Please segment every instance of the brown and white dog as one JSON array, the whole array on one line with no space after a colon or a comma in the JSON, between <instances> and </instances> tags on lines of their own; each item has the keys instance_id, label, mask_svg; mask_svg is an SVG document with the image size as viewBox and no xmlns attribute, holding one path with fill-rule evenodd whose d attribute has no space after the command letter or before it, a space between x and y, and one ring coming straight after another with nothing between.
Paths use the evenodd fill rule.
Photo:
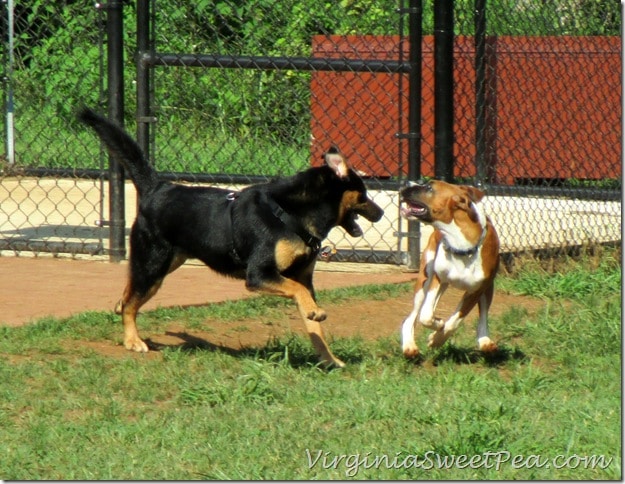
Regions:
<instances>
[{"instance_id":1,"label":"brown and white dog","mask_svg":"<svg viewBox=\"0 0 625 484\"><path fill-rule=\"evenodd\" d=\"M420 221L433 226L435 230L430 237L421 259L419 274L416 281L413 310L404 321L402 327L402 351L407 358L415 358L419 353L414 334L416 322L436 331L428 336L428 346L432 348L441 346L457 329L464 318L477 303L479 308L479 321L477 331L477 341L479 349L484 352L497 351L497 346L489 337L487 316L494 292L494 281L499 265L499 242L497 234L490 220L485 214L481 201L485 193L474 187L462 185L454 185L437 180L422 184L412 184L400 191L401 215L407 219ZM435 318L435 310L440 297L449 285L466 291L455 311L447 321Z\"/></svg>"}]
</instances>

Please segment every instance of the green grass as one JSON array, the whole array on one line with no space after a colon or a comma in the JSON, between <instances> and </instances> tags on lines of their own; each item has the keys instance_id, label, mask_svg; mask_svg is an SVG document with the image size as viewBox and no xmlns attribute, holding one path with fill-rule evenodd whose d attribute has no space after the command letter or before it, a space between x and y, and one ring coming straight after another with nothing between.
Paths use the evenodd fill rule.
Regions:
<instances>
[{"instance_id":1,"label":"green grass","mask_svg":"<svg viewBox=\"0 0 625 484\"><path fill-rule=\"evenodd\" d=\"M109 342L119 337L119 318L109 313L92 312L61 320L48 318L21 328L0 329L0 441L0 478L9 480L68 479L186 480L191 479L545 479L621 479L621 335L620 267L608 261L601 276L614 282L589 289L568 282L569 272L550 274L533 267L515 277L500 277L499 290L533 292L544 287L560 287L539 292L545 305L533 314L524 307L513 307L490 323L503 349L494 357L485 357L475 351L472 331L460 331L453 342L436 351L428 350L419 364L402 359L396 334L376 341L347 337L330 342L334 351L349 364L345 370L326 372L317 367L308 338L292 335L264 346L231 353L203 348L169 348L152 357L127 353L122 357L105 356L76 341ZM257 298L196 308L161 309L143 314L141 326L154 332L174 321L204 329L222 320L246 322L266 313L278 317L290 302L275 298ZM376 298L390 301L410 299L409 285L387 285L322 292L318 296L325 306L343 301ZM594 279L594 271L579 265L577 278ZM527 287L525 279L537 280ZM398 309L398 322L405 315Z\"/></svg>"},{"instance_id":2,"label":"green grass","mask_svg":"<svg viewBox=\"0 0 625 484\"><path fill-rule=\"evenodd\" d=\"M555 267L543 268L538 260L525 259L517 263L519 267L513 278L503 279L504 287L518 294L530 295L552 299L563 298L573 299L590 296L594 294L619 293L621 286L621 269L620 260L610 252L596 260L587 258L583 264L573 259L564 259Z\"/></svg>"}]
</instances>

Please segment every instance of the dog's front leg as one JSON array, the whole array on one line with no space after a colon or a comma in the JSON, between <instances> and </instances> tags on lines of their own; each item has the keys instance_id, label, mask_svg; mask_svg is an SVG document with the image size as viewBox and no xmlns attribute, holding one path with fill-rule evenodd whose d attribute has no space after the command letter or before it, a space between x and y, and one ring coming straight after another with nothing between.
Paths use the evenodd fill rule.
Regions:
<instances>
[{"instance_id":1,"label":"dog's front leg","mask_svg":"<svg viewBox=\"0 0 625 484\"><path fill-rule=\"evenodd\" d=\"M330 349L324 337L322 327L319 322L308 319L304 319L307 331L320 362L324 367L329 368L335 367L338 368L342 368L346 366L344 362L335 356Z\"/></svg>"},{"instance_id":2,"label":"dog's front leg","mask_svg":"<svg viewBox=\"0 0 625 484\"><path fill-rule=\"evenodd\" d=\"M447 285L442 285L438 277L433 272L431 260L426 263L424 258L415 286L415 291L412 311L403 322L402 327L402 350L405 357L410 358L414 358L418 356L419 352L415 339L415 327L417 322L426 327L433 329L438 329L442 326L442 322L434 317L434 311L442 293L445 289Z\"/></svg>"},{"instance_id":3,"label":"dog's front leg","mask_svg":"<svg viewBox=\"0 0 625 484\"><path fill-rule=\"evenodd\" d=\"M482 291L477 291L473 293L465 293L462 298L456 310L444 324L435 332L429 335L428 340L428 346L431 348L436 348L442 346L455 332L466 316L478 302L482 294Z\"/></svg>"},{"instance_id":4,"label":"dog's front leg","mask_svg":"<svg viewBox=\"0 0 625 484\"><path fill-rule=\"evenodd\" d=\"M326 319L326 314L324 310L318 307L314 299L312 292L298 282L286 279L284 286L288 287L303 319L308 333L316 353L322 365L326 367L334 367L341 368L345 366L345 363L335 356L330 349L325 339L320 322Z\"/></svg>"},{"instance_id":5,"label":"dog's front leg","mask_svg":"<svg viewBox=\"0 0 625 484\"><path fill-rule=\"evenodd\" d=\"M423 302L425 298L425 289L421 288L416 291L414 297L413 309L403 322L401 331L402 339L402 352L406 358L416 358L419 354L419 349L416 343L415 334L415 329L416 321L420 313Z\"/></svg>"},{"instance_id":6,"label":"dog's front leg","mask_svg":"<svg viewBox=\"0 0 625 484\"><path fill-rule=\"evenodd\" d=\"M326 314L324 310L318 307L311 292L302 283L280 276L276 281L268 281L266 280L261 283L251 283L248 278L247 285L248 289L255 291L292 298L295 302L306 326L306 328L314 348L323 366L328 367L336 367L341 368L346 365L332 353L325 339L320 322L326 319Z\"/></svg>"}]
</instances>

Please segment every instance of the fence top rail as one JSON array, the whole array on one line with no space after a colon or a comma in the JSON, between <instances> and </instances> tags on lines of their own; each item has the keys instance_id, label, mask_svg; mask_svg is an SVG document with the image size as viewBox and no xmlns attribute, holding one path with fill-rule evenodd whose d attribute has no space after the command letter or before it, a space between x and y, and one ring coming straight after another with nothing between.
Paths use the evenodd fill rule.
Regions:
<instances>
[{"instance_id":1,"label":"fence top rail","mask_svg":"<svg viewBox=\"0 0 625 484\"><path fill-rule=\"evenodd\" d=\"M145 67L157 66L178 67L223 68L252 68L266 70L290 70L313 71L398 73L410 73L410 63L391 60L319 58L313 57L281 57L259 56L237 56L210 54L189 54L153 53L145 52L140 57L140 62Z\"/></svg>"}]
</instances>

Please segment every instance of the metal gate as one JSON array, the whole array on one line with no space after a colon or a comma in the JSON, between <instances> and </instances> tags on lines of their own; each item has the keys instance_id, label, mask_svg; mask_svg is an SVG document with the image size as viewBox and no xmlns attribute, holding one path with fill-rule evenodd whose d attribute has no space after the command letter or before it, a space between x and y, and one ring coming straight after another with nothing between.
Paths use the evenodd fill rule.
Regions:
<instances>
[{"instance_id":1,"label":"metal gate","mask_svg":"<svg viewBox=\"0 0 625 484\"><path fill-rule=\"evenodd\" d=\"M380 25L366 27L380 30L390 42L371 37L365 53L341 52L341 38L330 33L320 24L302 34L306 22L322 22L313 11L281 21L278 12L294 12L299 2L206 3L172 8L152 0L140 0L137 4L137 130L139 142L161 173L175 180L196 183L219 183L231 188L289 174L320 163L323 152L332 145L338 146L352 165L365 177L367 187L373 198L386 212L383 220L371 226L362 220L365 237L351 240L341 228L331 231L327 242L337 250L333 260L400 264L406 260L397 235L401 233L396 191L408 174L415 176L418 172L420 49L409 49L410 41L420 44L421 12L420 2L378 2ZM168 37L167 32L175 31L179 15L187 22L196 20L213 34L200 33L195 53L168 53L188 44L189 39ZM340 88L356 82L356 91L368 93L368 104L333 103L347 93ZM358 29L357 22L348 25L349 11L338 9L327 12L321 7L317 15L325 14L325 22L342 21L346 30ZM248 33L244 25L247 18L267 16L266 28L274 28L276 32L259 32L260 27ZM394 122L376 127L376 114L389 110L397 112ZM370 148L375 137L385 137L388 149L376 153ZM351 119L355 136L347 138L342 129L347 118ZM414 82L413 97L409 99L407 86ZM387 53L381 60L376 54L381 48ZM293 18L301 19L303 24L293 25ZM379 98L380 91L394 94Z\"/></svg>"}]
</instances>

